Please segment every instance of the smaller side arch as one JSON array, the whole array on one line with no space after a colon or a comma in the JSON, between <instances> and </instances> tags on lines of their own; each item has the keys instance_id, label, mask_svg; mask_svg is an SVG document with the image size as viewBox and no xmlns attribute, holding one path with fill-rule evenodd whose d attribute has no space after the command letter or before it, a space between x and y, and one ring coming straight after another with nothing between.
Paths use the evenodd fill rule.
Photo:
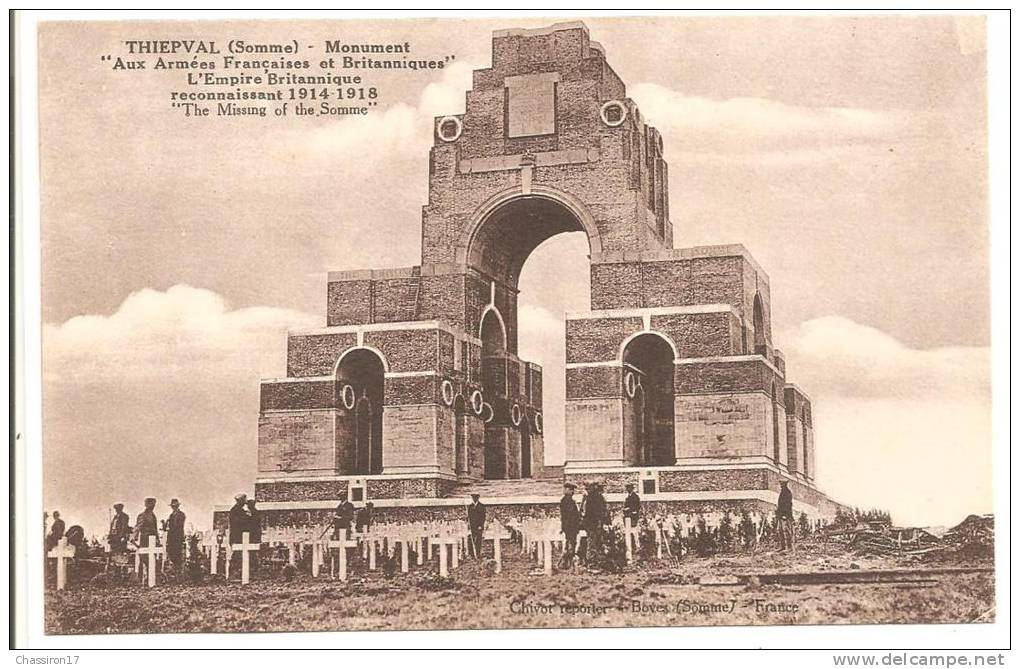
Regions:
<instances>
[{"instance_id":1,"label":"smaller side arch","mask_svg":"<svg viewBox=\"0 0 1020 669\"><path fill-rule=\"evenodd\" d=\"M501 313L497 307L490 303L483 310L479 320L478 331L478 338L484 341L483 333L483 329L487 315L491 312L495 317L500 327L502 335L504 348L506 348L508 340L508 335L505 321Z\"/></svg>"}]
</instances>

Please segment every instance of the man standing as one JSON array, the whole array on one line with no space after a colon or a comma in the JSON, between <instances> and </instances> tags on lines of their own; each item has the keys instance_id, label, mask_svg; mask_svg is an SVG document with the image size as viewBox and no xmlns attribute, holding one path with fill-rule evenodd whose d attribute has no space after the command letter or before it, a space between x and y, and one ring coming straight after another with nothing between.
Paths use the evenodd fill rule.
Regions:
<instances>
[{"instance_id":1,"label":"man standing","mask_svg":"<svg viewBox=\"0 0 1020 669\"><path fill-rule=\"evenodd\" d=\"M625 487L628 493L625 499L623 509L623 517L630 520L630 526L635 529L639 523L641 504L640 499L635 490L634 484L628 483Z\"/></svg>"},{"instance_id":2,"label":"man standing","mask_svg":"<svg viewBox=\"0 0 1020 669\"><path fill-rule=\"evenodd\" d=\"M235 504L230 510L228 516L228 523L229 527L228 538L229 544L241 544L243 532L248 531L248 525L249 517L245 507L247 499L246 494L240 492L235 498Z\"/></svg>"},{"instance_id":3,"label":"man standing","mask_svg":"<svg viewBox=\"0 0 1020 669\"><path fill-rule=\"evenodd\" d=\"M779 527L780 543L780 550L794 549L792 494L785 480L781 482L781 489L778 500L777 513L777 518Z\"/></svg>"},{"instance_id":4,"label":"man standing","mask_svg":"<svg viewBox=\"0 0 1020 669\"><path fill-rule=\"evenodd\" d=\"M580 529L581 517L576 503L573 497L576 487L572 482L564 484L564 494L560 502L561 530L564 534L565 538L564 552L559 564L559 569L565 569L573 566L577 545L577 536Z\"/></svg>"},{"instance_id":5,"label":"man standing","mask_svg":"<svg viewBox=\"0 0 1020 669\"><path fill-rule=\"evenodd\" d=\"M601 557L603 540L603 528L608 512L606 502L598 483L592 481L588 486L582 523L588 537L587 546L587 562L597 565Z\"/></svg>"},{"instance_id":6,"label":"man standing","mask_svg":"<svg viewBox=\"0 0 1020 669\"><path fill-rule=\"evenodd\" d=\"M247 499L246 494L240 493L235 496L235 504L230 510L228 516L228 543L226 547L226 553L229 565L229 574L240 574L241 555L234 552L231 546L242 543L243 533L249 531L249 516L245 507Z\"/></svg>"},{"instance_id":7,"label":"man standing","mask_svg":"<svg viewBox=\"0 0 1020 669\"><path fill-rule=\"evenodd\" d=\"M114 514L110 524L110 528L108 539L111 554L118 554L122 553L126 550L127 542L131 533L130 520L128 514L123 511L124 503L117 503L113 505L114 510Z\"/></svg>"},{"instance_id":8,"label":"man standing","mask_svg":"<svg viewBox=\"0 0 1020 669\"><path fill-rule=\"evenodd\" d=\"M477 559L481 559L481 553L483 534L486 522L486 512L485 505L479 501L479 493L472 493L472 503L468 507L468 523L471 536L470 545L472 556Z\"/></svg>"},{"instance_id":9,"label":"man standing","mask_svg":"<svg viewBox=\"0 0 1020 669\"><path fill-rule=\"evenodd\" d=\"M176 569L182 566L184 554L185 533L184 529L186 516L180 509L180 502L176 497L170 501L171 513L165 522L166 531L167 557Z\"/></svg>"},{"instance_id":10,"label":"man standing","mask_svg":"<svg viewBox=\"0 0 1020 669\"><path fill-rule=\"evenodd\" d=\"M355 509L353 504L348 500L346 500L336 507L333 519L333 539L346 539L350 537L350 532L355 516Z\"/></svg>"},{"instance_id":11,"label":"man standing","mask_svg":"<svg viewBox=\"0 0 1020 669\"><path fill-rule=\"evenodd\" d=\"M149 497L144 500L144 510L137 516L133 536L134 543L139 547L148 546L150 537L156 537L155 541L157 546L159 545L158 534L158 525L154 510L156 503L156 499Z\"/></svg>"},{"instance_id":12,"label":"man standing","mask_svg":"<svg viewBox=\"0 0 1020 669\"><path fill-rule=\"evenodd\" d=\"M46 537L45 546L47 552L55 547L64 536L65 532L65 521L61 519L59 511L53 511L53 522Z\"/></svg>"}]
</instances>

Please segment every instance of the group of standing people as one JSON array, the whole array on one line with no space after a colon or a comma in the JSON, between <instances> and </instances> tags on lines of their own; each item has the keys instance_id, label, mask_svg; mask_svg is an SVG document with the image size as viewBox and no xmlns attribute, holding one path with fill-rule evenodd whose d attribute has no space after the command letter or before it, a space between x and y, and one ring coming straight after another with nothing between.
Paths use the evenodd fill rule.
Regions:
<instances>
[{"instance_id":1,"label":"group of standing people","mask_svg":"<svg viewBox=\"0 0 1020 669\"><path fill-rule=\"evenodd\" d=\"M185 547L185 529L186 515L181 509L180 501L175 497L169 501L171 512L160 526L155 511L157 500L152 497L144 499L144 510L139 513L132 527L129 516L125 511L123 503L117 503L113 505L114 512L110 524L108 538L110 553L115 555L126 552L130 542L137 547L148 546L152 539L160 546L160 528L165 532L166 550L167 559L175 566L180 566L183 562L186 554Z\"/></svg>"},{"instance_id":2,"label":"group of standing people","mask_svg":"<svg viewBox=\"0 0 1020 669\"><path fill-rule=\"evenodd\" d=\"M352 530L360 533L371 529L373 518L374 504L368 501L363 508L358 509L350 500L345 500L336 507L331 523L333 534L332 539L346 539L350 537Z\"/></svg>"},{"instance_id":3,"label":"group of standing people","mask_svg":"<svg viewBox=\"0 0 1020 669\"><path fill-rule=\"evenodd\" d=\"M564 486L564 493L559 505L561 528L565 538L565 549L559 563L561 569L573 567L575 555L580 558L582 564L593 564L603 552L604 540L606 527L611 524L611 519L601 482L591 481L585 485L585 492L579 501L574 499L577 486L569 481ZM623 517L630 520L632 527L637 525L641 511L641 502L632 484L627 484L626 489L628 493L624 503ZM583 528L585 535L578 546L578 535Z\"/></svg>"}]
</instances>

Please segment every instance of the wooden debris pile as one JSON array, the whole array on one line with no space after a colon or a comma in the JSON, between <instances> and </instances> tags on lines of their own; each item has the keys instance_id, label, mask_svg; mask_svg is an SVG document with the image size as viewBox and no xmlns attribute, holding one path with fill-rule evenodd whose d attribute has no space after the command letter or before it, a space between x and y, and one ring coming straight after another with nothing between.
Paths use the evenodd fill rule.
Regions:
<instances>
[{"instance_id":1,"label":"wooden debris pile","mask_svg":"<svg viewBox=\"0 0 1020 669\"><path fill-rule=\"evenodd\" d=\"M883 522L861 522L856 524L830 528L827 533L830 540L840 541L856 552L863 554L894 556L920 556L938 552L951 552L976 557L991 556L994 540L994 523L991 515L981 516L971 515L961 523L947 531L940 538L921 527L895 527Z\"/></svg>"}]
</instances>

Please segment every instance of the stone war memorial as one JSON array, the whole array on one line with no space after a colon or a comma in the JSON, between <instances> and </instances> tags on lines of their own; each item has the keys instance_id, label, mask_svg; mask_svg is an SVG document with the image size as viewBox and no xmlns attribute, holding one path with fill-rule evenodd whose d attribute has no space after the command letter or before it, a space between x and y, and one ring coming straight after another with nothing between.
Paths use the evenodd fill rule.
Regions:
<instances>
[{"instance_id":1,"label":"stone war memorial","mask_svg":"<svg viewBox=\"0 0 1020 669\"><path fill-rule=\"evenodd\" d=\"M644 119L599 45L580 22L494 32L491 67L474 71L464 113L436 118L428 171L429 187L421 218L421 264L409 267L330 272L323 327L289 332L286 344L286 377L262 380L255 493L268 526L325 526L340 501L373 502L377 518L387 521L460 519L469 494L476 493L502 519L555 515L562 483L600 481L612 506L622 503L625 484L633 484L651 513L774 512L782 480L793 491L795 512L813 521L830 521L839 507L815 486L815 447L810 396L797 385L773 336L769 276L745 248L737 244L675 249L662 135ZM584 232L590 249L591 308L566 315L565 462L546 465L543 423L543 368L519 356L518 277L528 255L547 239L565 232Z\"/></svg>"}]
</instances>

